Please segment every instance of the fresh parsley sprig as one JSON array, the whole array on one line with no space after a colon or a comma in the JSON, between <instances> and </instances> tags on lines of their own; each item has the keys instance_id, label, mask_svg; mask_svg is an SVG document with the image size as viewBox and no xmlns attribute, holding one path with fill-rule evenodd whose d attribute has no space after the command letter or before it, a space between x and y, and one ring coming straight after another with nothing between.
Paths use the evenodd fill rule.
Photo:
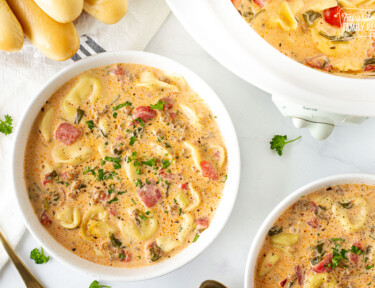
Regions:
<instances>
[{"instance_id":1,"label":"fresh parsley sprig","mask_svg":"<svg viewBox=\"0 0 375 288\"><path fill-rule=\"evenodd\" d=\"M95 280L90 284L89 288L111 288L111 286L109 286L98 284L100 283L96 280Z\"/></svg>"},{"instance_id":2,"label":"fresh parsley sprig","mask_svg":"<svg viewBox=\"0 0 375 288\"><path fill-rule=\"evenodd\" d=\"M283 150L284 146L301 138L301 136L289 141L287 141L287 137L285 134L284 136L280 135L274 135L270 143L270 149L272 150L276 150L279 156L282 156L283 154Z\"/></svg>"},{"instance_id":3,"label":"fresh parsley sprig","mask_svg":"<svg viewBox=\"0 0 375 288\"><path fill-rule=\"evenodd\" d=\"M13 130L13 120L11 116L7 115L5 115L4 120L1 120L0 118L0 132L6 135L11 134Z\"/></svg>"},{"instance_id":4,"label":"fresh parsley sprig","mask_svg":"<svg viewBox=\"0 0 375 288\"><path fill-rule=\"evenodd\" d=\"M32 259L34 260L36 264L40 264L47 263L49 261L50 257L45 255L42 246L41 248L41 252L39 252L38 248L33 249L30 254L30 259Z\"/></svg>"}]
</instances>

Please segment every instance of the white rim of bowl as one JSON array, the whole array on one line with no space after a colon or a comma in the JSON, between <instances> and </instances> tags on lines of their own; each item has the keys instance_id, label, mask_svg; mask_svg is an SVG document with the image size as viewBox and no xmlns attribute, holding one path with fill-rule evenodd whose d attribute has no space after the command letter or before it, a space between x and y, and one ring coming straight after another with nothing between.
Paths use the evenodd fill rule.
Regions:
<instances>
[{"instance_id":1,"label":"white rim of bowl","mask_svg":"<svg viewBox=\"0 0 375 288\"><path fill-rule=\"evenodd\" d=\"M173 60L150 52L128 50L102 53L85 58L63 69L47 81L33 98L17 127L15 141L13 148L12 177L17 204L22 215L26 226L28 230L53 258L68 266L94 277L99 280L118 281L138 281L151 279L165 275L174 271L190 262L203 252L217 237L225 226L232 212L238 193L240 177L240 149L236 132L232 121L222 101L206 82L191 70ZM102 265L94 263L79 257L58 243L41 225L35 214L27 195L24 179L23 166L23 157L17 155L18 148L25 149L26 141L22 146L20 142L21 135L27 138L30 130L27 130L27 135L22 135L22 128L28 119L31 109L35 110L33 123L38 112L35 107L40 108L44 102L58 89L68 81L83 72L93 68L118 63L133 63L151 66L166 71L174 72L181 75L199 85L199 89L192 90L201 90L199 96L203 91L212 96L222 114L216 121L224 123L229 127L226 138L219 123L219 127L225 142L230 136L232 149L226 151L231 153L231 158L227 157L229 177L223 191L229 195L223 208L223 197L209 228L201 235L198 247L191 254L183 253L193 245L190 245L173 257L154 265L137 268L121 268ZM141 270L146 273L136 275L120 275L124 270L133 272ZM37 234L31 226L37 225L35 220L40 224ZM31 210L36 217L27 218ZM219 218L218 211L224 211L219 215L222 222L214 221ZM50 88L55 82L59 83L54 89ZM153 272L153 267L162 267ZM41 97L47 91L49 96ZM178 263L171 262L178 257ZM75 266L72 262L78 262L79 266ZM91 271L98 268L101 272ZM18 171L20 164L22 172ZM183 255L187 257L180 260ZM161 68L167 66L171 68ZM24 151L20 154L24 156Z\"/></svg>"},{"instance_id":2,"label":"white rim of bowl","mask_svg":"<svg viewBox=\"0 0 375 288\"><path fill-rule=\"evenodd\" d=\"M322 188L332 186L330 185L351 184L360 184L375 185L375 175L358 173L352 173L348 174L342 174L334 175L319 179L309 183L296 190L280 202L268 215L259 228L254 238L250 248L246 263L244 282L244 288L253 288L254 275L255 271L255 267L259 252L268 231L283 212L294 203L303 196L310 194Z\"/></svg>"}]
</instances>

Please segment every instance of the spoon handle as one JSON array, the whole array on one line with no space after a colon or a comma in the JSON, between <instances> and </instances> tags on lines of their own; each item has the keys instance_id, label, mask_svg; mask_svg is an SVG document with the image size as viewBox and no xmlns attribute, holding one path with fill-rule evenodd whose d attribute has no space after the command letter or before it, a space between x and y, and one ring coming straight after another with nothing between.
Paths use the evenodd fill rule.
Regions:
<instances>
[{"instance_id":1,"label":"spoon handle","mask_svg":"<svg viewBox=\"0 0 375 288\"><path fill-rule=\"evenodd\" d=\"M44 288L41 284L32 274L29 270L19 258L11 247L6 240L1 232L0 233L0 240L4 247L11 260L15 266L22 278L27 288Z\"/></svg>"}]
</instances>

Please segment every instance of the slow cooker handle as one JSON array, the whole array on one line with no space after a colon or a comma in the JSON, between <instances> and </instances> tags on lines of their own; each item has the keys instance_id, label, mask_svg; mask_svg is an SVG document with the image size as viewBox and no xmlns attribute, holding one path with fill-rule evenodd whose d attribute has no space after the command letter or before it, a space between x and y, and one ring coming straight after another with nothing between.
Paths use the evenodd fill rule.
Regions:
<instances>
[{"instance_id":1,"label":"slow cooker handle","mask_svg":"<svg viewBox=\"0 0 375 288\"><path fill-rule=\"evenodd\" d=\"M272 100L284 117L291 118L293 123L296 128L306 128L315 139L320 140L326 139L332 132L335 126L346 126L350 124L360 124L365 121L368 117L361 117L346 115L323 111L316 108L297 104L290 101L283 97L284 96L272 94Z\"/></svg>"}]
</instances>

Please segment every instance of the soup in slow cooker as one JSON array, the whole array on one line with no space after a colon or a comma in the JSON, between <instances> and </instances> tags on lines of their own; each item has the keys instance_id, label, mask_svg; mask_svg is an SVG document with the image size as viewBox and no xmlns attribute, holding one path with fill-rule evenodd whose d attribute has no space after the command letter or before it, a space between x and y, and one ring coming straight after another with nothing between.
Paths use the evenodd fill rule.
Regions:
<instances>
[{"instance_id":1,"label":"soup in slow cooker","mask_svg":"<svg viewBox=\"0 0 375 288\"><path fill-rule=\"evenodd\" d=\"M255 270L254 288L269 288L292 287L317 288L321 287L332 288L352 288L375 287L375 219L374 215L375 203L375 186L359 184L345 184L324 188L304 197L303 197L292 205L281 215L268 232L259 253Z\"/></svg>"},{"instance_id":2,"label":"soup in slow cooker","mask_svg":"<svg viewBox=\"0 0 375 288\"><path fill-rule=\"evenodd\" d=\"M226 150L215 117L201 98L193 91L182 77L150 67L133 64L115 64L86 71L65 84L45 103L36 119L29 136L25 154L24 173L30 200L41 223L55 239L74 254L93 262L105 265L124 267L136 267L149 265L171 257L198 239L199 235L208 228L221 198L227 171Z\"/></svg>"},{"instance_id":3,"label":"soup in slow cooker","mask_svg":"<svg viewBox=\"0 0 375 288\"><path fill-rule=\"evenodd\" d=\"M232 0L234 5L242 16L257 33L279 51L293 59L308 66L327 72L349 76L357 75L366 76L374 75L375 65L375 3L371 0L263 0Z\"/></svg>"}]
</instances>

